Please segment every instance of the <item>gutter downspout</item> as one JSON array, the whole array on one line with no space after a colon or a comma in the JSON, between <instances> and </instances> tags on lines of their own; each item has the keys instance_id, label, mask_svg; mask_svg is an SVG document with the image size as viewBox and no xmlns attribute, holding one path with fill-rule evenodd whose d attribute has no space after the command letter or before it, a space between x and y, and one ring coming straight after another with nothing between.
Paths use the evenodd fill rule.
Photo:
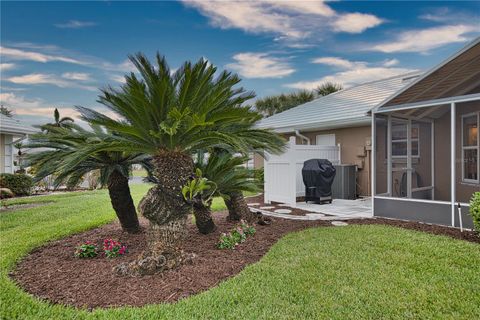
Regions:
<instances>
[{"instance_id":1,"label":"gutter downspout","mask_svg":"<svg viewBox=\"0 0 480 320\"><path fill-rule=\"evenodd\" d=\"M307 141L307 145L308 145L312 144L310 143L310 139L306 136L301 134L299 130L296 130L294 131L296 136L306 141Z\"/></svg>"}]
</instances>

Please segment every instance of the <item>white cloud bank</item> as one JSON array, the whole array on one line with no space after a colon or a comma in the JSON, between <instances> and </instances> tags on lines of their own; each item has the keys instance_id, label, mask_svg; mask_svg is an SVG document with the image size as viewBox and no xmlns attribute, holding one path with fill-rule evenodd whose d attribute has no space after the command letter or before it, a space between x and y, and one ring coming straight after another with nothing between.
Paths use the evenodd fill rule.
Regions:
<instances>
[{"instance_id":1,"label":"white cloud bank","mask_svg":"<svg viewBox=\"0 0 480 320\"><path fill-rule=\"evenodd\" d=\"M330 31L352 33L360 33L384 23L383 19L371 14L354 12L348 13L336 12L324 1L291 1L287 0L273 1L240 1L184 0L184 5L197 9L205 16L209 18L212 25L223 29L236 28L251 33L269 33L275 35L278 40L286 40L291 46L298 46L299 42L308 38L312 40L318 39L320 33Z\"/></svg>"},{"instance_id":2,"label":"white cloud bank","mask_svg":"<svg viewBox=\"0 0 480 320\"><path fill-rule=\"evenodd\" d=\"M0 49L0 55L9 59L14 60L26 60L44 63L48 62L57 61L76 64L86 64L79 60L72 58L64 56L53 55L41 53L40 52L30 51L13 48L1 46Z\"/></svg>"},{"instance_id":3,"label":"white cloud bank","mask_svg":"<svg viewBox=\"0 0 480 320\"><path fill-rule=\"evenodd\" d=\"M7 78L4 80L15 84L32 85L40 85L44 84L53 85L62 88L75 88L87 90L92 91L96 91L97 89L96 87L83 85L52 74L35 73L18 76L15 76ZM65 73L68 75L75 75L75 73Z\"/></svg>"},{"instance_id":4,"label":"white cloud bank","mask_svg":"<svg viewBox=\"0 0 480 320\"><path fill-rule=\"evenodd\" d=\"M226 68L231 69L239 73L242 77L249 78L281 78L291 74L296 71L290 64L283 59L273 57L265 53L260 53L247 52L243 53L239 53L233 56L233 59L237 62L231 63L226 65Z\"/></svg>"},{"instance_id":5,"label":"white cloud bank","mask_svg":"<svg viewBox=\"0 0 480 320\"><path fill-rule=\"evenodd\" d=\"M404 31L390 41L385 42L370 46L365 46L365 51L377 51L385 53L404 52L426 52L451 43L465 42L472 39L467 34L474 32L478 32L480 29L480 24L474 25L459 24L457 25L446 25L423 29Z\"/></svg>"},{"instance_id":6,"label":"white cloud bank","mask_svg":"<svg viewBox=\"0 0 480 320\"><path fill-rule=\"evenodd\" d=\"M416 70L391 66L396 65L399 63L397 59L388 60L378 64L371 64L366 62L356 61L351 61L337 57L323 57L312 60L314 63L326 65L341 69L341 71L323 77L319 79L297 82L284 85L289 88L313 90L325 82L330 82L339 83L346 87L390 77L408 73Z\"/></svg>"}]
</instances>

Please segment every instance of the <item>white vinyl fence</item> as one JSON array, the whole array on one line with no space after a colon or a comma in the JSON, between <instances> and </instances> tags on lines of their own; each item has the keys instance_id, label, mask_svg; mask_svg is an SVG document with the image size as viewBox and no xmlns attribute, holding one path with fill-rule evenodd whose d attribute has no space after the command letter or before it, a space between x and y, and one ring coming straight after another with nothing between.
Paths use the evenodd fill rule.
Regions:
<instances>
[{"instance_id":1,"label":"white vinyl fence","mask_svg":"<svg viewBox=\"0 0 480 320\"><path fill-rule=\"evenodd\" d=\"M296 203L296 197L304 196L305 192L301 170L302 170L304 161L311 159L327 159L334 164L341 164L340 146L302 145L297 145L295 141L296 137L291 137L289 141L287 150L282 155L276 155L266 154L264 162L264 177L265 175L264 189L265 203L273 202L271 201L285 203L294 206Z\"/></svg>"}]
</instances>

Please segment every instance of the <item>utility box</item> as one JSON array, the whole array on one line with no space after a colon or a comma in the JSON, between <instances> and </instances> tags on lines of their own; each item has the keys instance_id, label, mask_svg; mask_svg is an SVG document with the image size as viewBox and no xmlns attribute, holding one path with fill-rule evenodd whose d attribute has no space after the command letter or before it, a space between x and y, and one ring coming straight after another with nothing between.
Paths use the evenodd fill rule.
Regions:
<instances>
[{"instance_id":1,"label":"utility box","mask_svg":"<svg viewBox=\"0 0 480 320\"><path fill-rule=\"evenodd\" d=\"M335 165L336 171L336 175L333 182L332 189L332 199L345 199L352 200L356 199L356 190L357 170L356 165L346 164L341 164L339 165Z\"/></svg>"}]
</instances>

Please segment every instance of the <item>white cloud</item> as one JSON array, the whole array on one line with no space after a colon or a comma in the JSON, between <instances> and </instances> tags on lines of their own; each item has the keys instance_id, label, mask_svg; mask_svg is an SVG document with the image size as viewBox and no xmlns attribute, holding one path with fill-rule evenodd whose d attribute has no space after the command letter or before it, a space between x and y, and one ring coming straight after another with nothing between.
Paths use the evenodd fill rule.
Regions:
<instances>
[{"instance_id":1,"label":"white cloud","mask_svg":"<svg viewBox=\"0 0 480 320\"><path fill-rule=\"evenodd\" d=\"M405 74L414 70L402 68L369 67L365 68L344 71L323 77L319 79L311 81L303 81L285 85L288 87L298 89L307 89L311 90L326 82L341 83L344 87L348 87L366 82L378 80L398 75Z\"/></svg>"},{"instance_id":2,"label":"white cloud","mask_svg":"<svg viewBox=\"0 0 480 320\"><path fill-rule=\"evenodd\" d=\"M375 27L383 23L383 20L375 16L370 14L356 13L347 13L349 14L340 15L337 19L333 24L335 30L338 31L350 33L362 33L367 29Z\"/></svg>"},{"instance_id":3,"label":"white cloud","mask_svg":"<svg viewBox=\"0 0 480 320\"><path fill-rule=\"evenodd\" d=\"M382 43L371 46L366 46L365 50L379 51L384 53L403 52L427 52L430 50L452 43L465 42L470 40L467 34L478 31L479 26L458 24L460 25L449 25L416 30L412 30L401 33L392 40L387 42Z\"/></svg>"},{"instance_id":4,"label":"white cloud","mask_svg":"<svg viewBox=\"0 0 480 320\"><path fill-rule=\"evenodd\" d=\"M86 81L90 81L92 80L90 76L91 75L87 73L71 72L67 72L62 74L62 77L69 80Z\"/></svg>"},{"instance_id":5,"label":"white cloud","mask_svg":"<svg viewBox=\"0 0 480 320\"><path fill-rule=\"evenodd\" d=\"M20 49L4 47L2 46L0 49L0 55L8 58L14 60L27 60L44 63L48 62L57 61L76 64L85 64L84 62L71 58L63 56L44 54L39 52L20 50Z\"/></svg>"},{"instance_id":6,"label":"white cloud","mask_svg":"<svg viewBox=\"0 0 480 320\"><path fill-rule=\"evenodd\" d=\"M112 80L119 83L123 83L127 82L125 80L125 76L123 75L111 75L110 78Z\"/></svg>"},{"instance_id":7,"label":"white cloud","mask_svg":"<svg viewBox=\"0 0 480 320\"><path fill-rule=\"evenodd\" d=\"M69 21L59 24L55 24L56 27L61 28L78 29L87 27L91 27L97 25L97 23L89 21L83 21L73 20L69 20Z\"/></svg>"},{"instance_id":8,"label":"white cloud","mask_svg":"<svg viewBox=\"0 0 480 320\"><path fill-rule=\"evenodd\" d=\"M291 74L296 71L292 66L282 59L270 56L266 53L257 53L248 52L244 53L239 53L233 56L233 59L237 61L226 65L226 68L232 69L239 73L242 76L246 78L281 78Z\"/></svg>"},{"instance_id":9,"label":"white cloud","mask_svg":"<svg viewBox=\"0 0 480 320\"><path fill-rule=\"evenodd\" d=\"M399 61L395 59L385 61L378 63L370 63L359 61L351 61L337 57L325 57L313 60L312 62L328 65L337 68L339 67L344 70L323 77L319 79L310 80L287 84L285 86L290 88L311 90L326 82L340 83L345 87L353 86L358 84L390 77L407 73L415 70L397 67L391 67L399 63Z\"/></svg>"},{"instance_id":10,"label":"white cloud","mask_svg":"<svg viewBox=\"0 0 480 320\"><path fill-rule=\"evenodd\" d=\"M270 0L258 1L217 1L183 0L184 4L196 9L209 18L212 25L223 29L236 28L251 33L265 33L274 35L276 40L285 41L288 45L297 46L300 41L304 45L306 40L318 42L325 33L332 32L361 33L367 29L377 26L382 23L382 19L370 14L358 13L339 13L334 10L324 1L315 0L307 1L296 1L286 0L274 1Z\"/></svg>"},{"instance_id":11,"label":"white cloud","mask_svg":"<svg viewBox=\"0 0 480 320\"><path fill-rule=\"evenodd\" d=\"M15 64L11 63L0 63L0 71L5 71L14 69L16 66Z\"/></svg>"},{"instance_id":12,"label":"white cloud","mask_svg":"<svg viewBox=\"0 0 480 320\"><path fill-rule=\"evenodd\" d=\"M17 108L23 108L32 109L41 107L42 103L43 102L39 99L28 99L23 96L19 96L14 93L10 92L4 92L0 93L0 103L9 107L12 107L16 111Z\"/></svg>"},{"instance_id":13,"label":"white cloud","mask_svg":"<svg viewBox=\"0 0 480 320\"><path fill-rule=\"evenodd\" d=\"M383 66L388 67L394 66L399 64L401 62L397 59L393 58L394 59L388 59L383 62Z\"/></svg>"},{"instance_id":14,"label":"white cloud","mask_svg":"<svg viewBox=\"0 0 480 320\"><path fill-rule=\"evenodd\" d=\"M316 58L312 60L312 63L318 64L322 64L340 68L345 69L349 69L362 66L366 64L363 62L355 62L347 60L342 58L336 57L319 57L321 58Z\"/></svg>"},{"instance_id":15,"label":"white cloud","mask_svg":"<svg viewBox=\"0 0 480 320\"><path fill-rule=\"evenodd\" d=\"M35 74L30 74L19 76L15 76L5 79L5 80L16 84L33 85L47 84L57 86L63 88L77 88L96 92L97 88L91 86L87 86L81 85L71 81L68 81L55 75L51 74L33 73Z\"/></svg>"}]
</instances>

